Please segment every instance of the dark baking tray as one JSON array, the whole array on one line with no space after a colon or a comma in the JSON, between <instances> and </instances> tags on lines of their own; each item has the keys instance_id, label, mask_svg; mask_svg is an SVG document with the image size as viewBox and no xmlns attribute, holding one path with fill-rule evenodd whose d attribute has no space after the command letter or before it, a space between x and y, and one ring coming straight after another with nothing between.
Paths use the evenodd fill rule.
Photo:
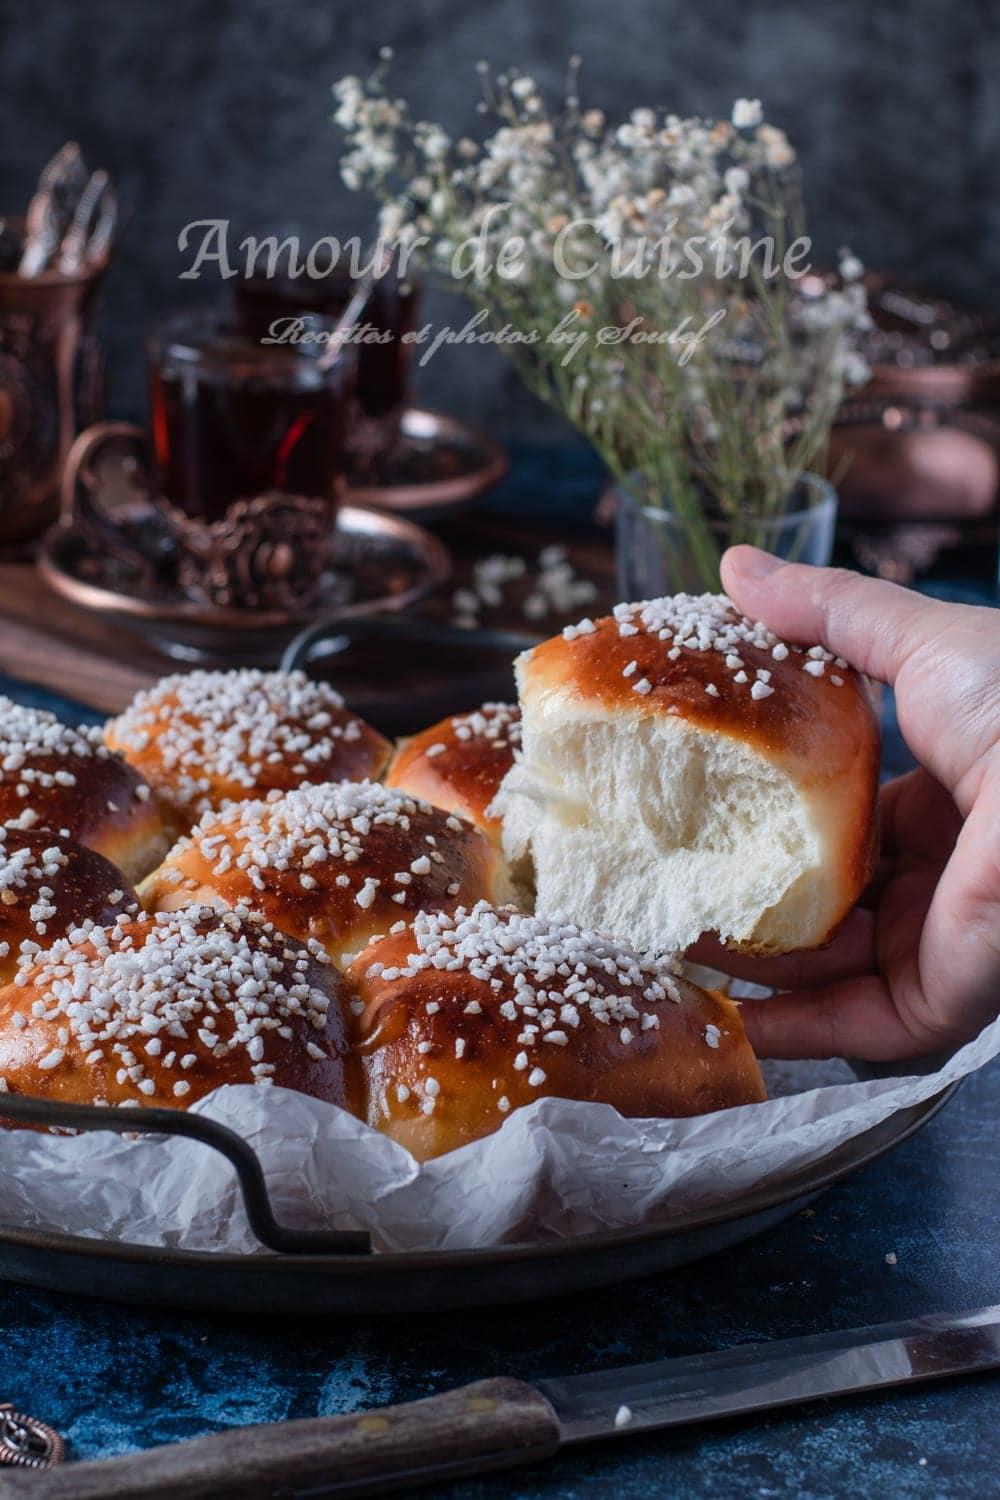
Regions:
<instances>
[{"instance_id":1,"label":"dark baking tray","mask_svg":"<svg viewBox=\"0 0 1000 1500\"><path fill-rule=\"evenodd\" d=\"M604 1286L677 1267L745 1240L790 1217L831 1185L883 1156L919 1131L956 1092L956 1084L926 1102L904 1110L832 1151L822 1160L772 1186L710 1211L692 1211L655 1226L544 1243L512 1244L489 1249L378 1254L357 1253L366 1237L289 1230L274 1222L257 1160L248 1144L213 1122L177 1111L143 1111L143 1126L196 1137L224 1152L238 1171L250 1222L263 1241L281 1248L253 1255L218 1254L141 1246L0 1225L0 1278L41 1288L130 1303L236 1313L260 1311L308 1316L408 1312L525 1301ZM8 1097L0 1109L38 1120L55 1117L49 1102ZM98 1116L87 1128L109 1128L109 1112L62 1105L59 1122ZM134 1131L137 1121L131 1114L111 1127Z\"/></svg>"}]
</instances>

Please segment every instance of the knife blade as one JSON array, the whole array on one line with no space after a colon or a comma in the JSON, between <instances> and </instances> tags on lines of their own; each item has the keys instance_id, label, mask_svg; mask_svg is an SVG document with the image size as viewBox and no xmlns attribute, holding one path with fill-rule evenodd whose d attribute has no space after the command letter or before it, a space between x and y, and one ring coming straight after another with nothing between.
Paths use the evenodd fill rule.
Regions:
<instances>
[{"instance_id":1,"label":"knife blade","mask_svg":"<svg viewBox=\"0 0 1000 1500\"><path fill-rule=\"evenodd\" d=\"M722 1351L534 1383L556 1409L564 1445L622 1433L661 1429L736 1415L743 1415L822 1398L1000 1367L1000 1305L964 1313L931 1315L908 1321L766 1343L749 1343ZM607 1420L625 1408L616 1428L610 1431Z\"/></svg>"},{"instance_id":2,"label":"knife blade","mask_svg":"<svg viewBox=\"0 0 1000 1500\"><path fill-rule=\"evenodd\" d=\"M815 1399L1000 1368L1000 1305L957 1314L939 1314L879 1326L734 1347L729 1350L532 1383L506 1378L485 1380L420 1401L350 1414L233 1430L114 1459L0 1475L0 1500L93 1500L352 1500L541 1461L570 1445L783 1407Z\"/></svg>"}]
</instances>

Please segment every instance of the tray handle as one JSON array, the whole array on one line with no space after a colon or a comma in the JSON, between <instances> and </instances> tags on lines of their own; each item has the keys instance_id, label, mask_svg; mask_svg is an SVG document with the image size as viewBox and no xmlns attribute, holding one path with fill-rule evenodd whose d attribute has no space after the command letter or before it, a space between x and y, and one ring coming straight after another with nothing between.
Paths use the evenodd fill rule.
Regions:
<instances>
[{"instance_id":1,"label":"tray handle","mask_svg":"<svg viewBox=\"0 0 1000 1500\"><path fill-rule=\"evenodd\" d=\"M249 1225L257 1239L270 1250L291 1255L361 1255L371 1253L370 1235L365 1231L346 1231L294 1229L278 1222L273 1213L262 1167L251 1145L231 1129L205 1117L171 1109L145 1108L138 1111L65 1103L32 1096L7 1093L0 1096L0 1120L12 1120L27 1125L89 1131L111 1131L122 1135L135 1133L178 1136L196 1140L225 1156L236 1172Z\"/></svg>"},{"instance_id":2,"label":"tray handle","mask_svg":"<svg viewBox=\"0 0 1000 1500\"><path fill-rule=\"evenodd\" d=\"M525 632L486 628L461 628L447 623L407 616L383 615L347 617L334 613L311 624L294 637L284 652L281 662L281 671L307 668L314 660L340 655L355 644L374 641L419 643L428 647L464 648L470 650L518 653L537 645L543 637Z\"/></svg>"}]
</instances>

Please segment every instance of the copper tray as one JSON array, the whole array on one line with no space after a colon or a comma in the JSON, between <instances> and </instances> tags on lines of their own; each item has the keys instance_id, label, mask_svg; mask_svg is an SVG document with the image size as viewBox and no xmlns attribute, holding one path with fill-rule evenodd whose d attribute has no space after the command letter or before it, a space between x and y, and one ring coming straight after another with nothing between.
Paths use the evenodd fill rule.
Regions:
<instances>
[{"instance_id":1,"label":"copper tray","mask_svg":"<svg viewBox=\"0 0 1000 1500\"><path fill-rule=\"evenodd\" d=\"M398 435L368 459L365 473L349 478L349 495L354 504L425 517L441 515L469 505L506 475L510 466L507 452L497 441L483 431L456 418L421 408L408 408L400 419Z\"/></svg>"},{"instance_id":2,"label":"copper tray","mask_svg":"<svg viewBox=\"0 0 1000 1500\"><path fill-rule=\"evenodd\" d=\"M76 523L64 521L50 531L42 543L37 565L49 586L71 602L139 636L168 657L211 665L268 664L278 661L287 642L315 618L334 612L349 619L409 609L447 579L451 568L447 551L439 540L414 522L350 504L338 512L342 572L335 582L344 592L322 597L309 612L250 611L196 603L162 585L158 592L126 560L109 555L101 540Z\"/></svg>"}]
</instances>

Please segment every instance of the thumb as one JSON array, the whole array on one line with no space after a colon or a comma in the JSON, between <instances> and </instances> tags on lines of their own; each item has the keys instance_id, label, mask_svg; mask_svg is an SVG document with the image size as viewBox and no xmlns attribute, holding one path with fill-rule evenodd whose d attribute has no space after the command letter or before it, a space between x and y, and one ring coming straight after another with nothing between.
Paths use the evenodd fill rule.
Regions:
<instances>
[{"instance_id":1,"label":"thumb","mask_svg":"<svg viewBox=\"0 0 1000 1500\"><path fill-rule=\"evenodd\" d=\"M907 659L928 642L941 626L940 613L948 607L894 584L843 570L784 562L752 546L740 545L727 550L722 562L722 581L728 595L745 615L762 622L783 639L802 645L820 644L871 677L892 685Z\"/></svg>"}]
</instances>

